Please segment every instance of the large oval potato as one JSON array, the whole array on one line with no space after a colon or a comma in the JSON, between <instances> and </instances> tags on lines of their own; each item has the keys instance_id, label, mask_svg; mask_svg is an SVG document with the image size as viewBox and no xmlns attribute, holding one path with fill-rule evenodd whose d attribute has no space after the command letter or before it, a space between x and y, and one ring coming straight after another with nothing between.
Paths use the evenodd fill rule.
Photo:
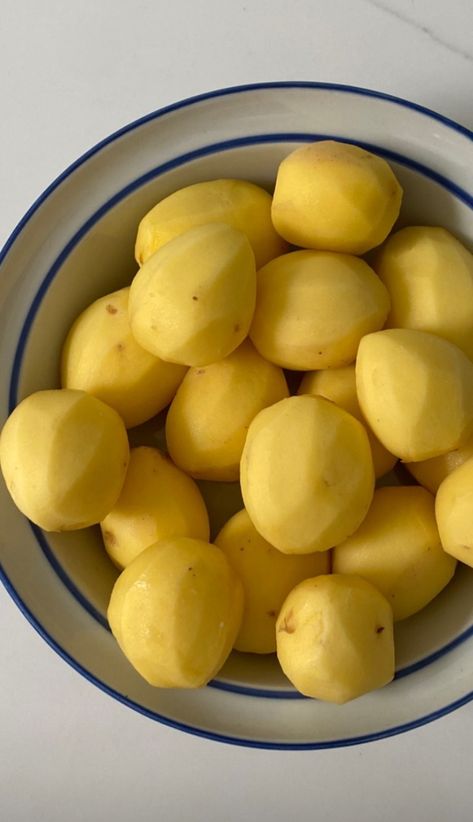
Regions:
<instances>
[{"instance_id":1,"label":"large oval potato","mask_svg":"<svg viewBox=\"0 0 473 822\"><path fill-rule=\"evenodd\" d=\"M199 538L205 541L209 540L209 522L206 507L197 485L156 448L142 446L131 449L129 466L121 494L113 507L101 523L102 534L106 550L114 563L120 568L126 567L148 546L162 539L183 536Z\"/></svg>"},{"instance_id":2,"label":"large oval potato","mask_svg":"<svg viewBox=\"0 0 473 822\"><path fill-rule=\"evenodd\" d=\"M357 146L330 140L326 140L300 147L287 156L279 166L272 207L272 219L277 231L289 242L307 248L362 254L380 244L386 238L399 214L402 197L402 190L391 168L385 160Z\"/></svg>"},{"instance_id":3,"label":"large oval potato","mask_svg":"<svg viewBox=\"0 0 473 822\"><path fill-rule=\"evenodd\" d=\"M389 296L384 286L371 268L362 260L349 255L312 251L296 251L273 260L258 272L256 308L249 335L257 349L267 359L286 368L301 370L323 369L343 366L354 361L359 343L363 335L382 328L389 310Z\"/></svg>"},{"instance_id":4,"label":"large oval potato","mask_svg":"<svg viewBox=\"0 0 473 822\"><path fill-rule=\"evenodd\" d=\"M129 316L132 333L142 347L164 360L191 366L203 366L224 358L239 346L248 333L254 311L256 295L256 276L254 255L248 240L243 233L227 225L215 223L194 228L172 240L160 249L144 264L132 282L129 298Z\"/></svg>"},{"instance_id":5,"label":"large oval potato","mask_svg":"<svg viewBox=\"0 0 473 822\"><path fill-rule=\"evenodd\" d=\"M422 330L436 334L454 343L473 359L473 256L456 238L443 228L415 226L403 228L389 238L376 257L375 268L390 293L391 303L388 326Z\"/></svg>"},{"instance_id":6,"label":"large oval potato","mask_svg":"<svg viewBox=\"0 0 473 822\"><path fill-rule=\"evenodd\" d=\"M402 620L424 608L448 583L454 574L456 563L442 548L435 518L435 499L426 489L415 486L379 488L375 491L371 507L359 529L346 540L335 548L333 556L333 572L343 574L355 574L372 583L389 601L393 610L394 620Z\"/></svg>"},{"instance_id":7,"label":"large oval potato","mask_svg":"<svg viewBox=\"0 0 473 822\"><path fill-rule=\"evenodd\" d=\"M389 451L407 462L415 462L431 458L453 450L466 443L473 433L473 364L461 350L453 344L430 333L407 329L389 329L365 336L360 343L356 364L357 393L362 412L379 440Z\"/></svg>"},{"instance_id":8,"label":"large oval potato","mask_svg":"<svg viewBox=\"0 0 473 822\"><path fill-rule=\"evenodd\" d=\"M436 517L442 544L445 551L453 557L473 568L473 458L471 458L448 475L439 487L436 498Z\"/></svg>"},{"instance_id":9,"label":"large oval potato","mask_svg":"<svg viewBox=\"0 0 473 822\"><path fill-rule=\"evenodd\" d=\"M169 404L186 372L185 366L162 361L138 345L131 332L128 317L128 304L129 288L124 288L97 300L82 312L70 329L62 350L61 379L63 387L82 390L94 395L115 409L123 419L127 428L138 425L151 418Z\"/></svg>"},{"instance_id":10,"label":"large oval potato","mask_svg":"<svg viewBox=\"0 0 473 822\"><path fill-rule=\"evenodd\" d=\"M394 653L392 609L385 597L371 584L356 576L333 574L304 580L290 592L281 609L276 626L277 650L278 659L285 674L295 687L306 696L341 704L387 684L394 677Z\"/></svg>"},{"instance_id":11,"label":"large oval potato","mask_svg":"<svg viewBox=\"0 0 473 822\"><path fill-rule=\"evenodd\" d=\"M108 617L111 629L125 655L141 676L154 686L169 688L195 688L206 684L222 667L231 650L240 627L243 608L243 594L242 585L221 550L204 541L182 537L174 537L154 544L141 553L120 575L113 589L108 610Z\"/></svg>"},{"instance_id":12,"label":"large oval potato","mask_svg":"<svg viewBox=\"0 0 473 822\"><path fill-rule=\"evenodd\" d=\"M129 455L128 441L124 425L117 412L98 399L81 391L64 389L38 391L25 399L17 406L5 423L0 437L0 465L8 489L15 503L23 514L46 531L69 531L87 527L98 522L106 516L115 503L121 491L127 470Z\"/></svg>"},{"instance_id":13,"label":"large oval potato","mask_svg":"<svg viewBox=\"0 0 473 822\"><path fill-rule=\"evenodd\" d=\"M252 183L237 179L219 179L192 184L171 194L159 202L144 216L139 225L135 249L136 262L142 265L163 245L191 228L211 223L225 223L241 231L247 236L255 254L256 264L258 268L287 250L287 245L274 229L271 218L271 209L272 197L267 191Z\"/></svg>"},{"instance_id":14,"label":"large oval potato","mask_svg":"<svg viewBox=\"0 0 473 822\"><path fill-rule=\"evenodd\" d=\"M350 365L343 368L326 369L319 371L307 372L302 380L297 393L302 394L320 395L332 401L362 422L366 429L372 453L375 477L379 478L391 471L397 461L397 457L389 453L379 441L368 426L364 418L359 405L356 389L355 365Z\"/></svg>"},{"instance_id":15,"label":"large oval potato","mask_svg":"<svg viewBox=\"0 0 473 822\"><path fill-rule=\"evenodd\" d=\"M423 486L432 493L435 494L443 481L449 474L473 456L473 438L470 438L465 445L461 446L454 450L433 458L419 462L405 463L405 466L414 478Z\"/></svg>"},{"instance_id":16,"label":"large oval potato","mask_svg":"<svg viewBox=\"0 0 473 822\"><path fill-rule=\"evenodd\" d=\"M345 411L322 397L304 395L285 399L260 412L250 425L241 461L241 486L245 506L258 532L272 545L285 553L300 554L326 550L342 541L357 529L366 515L372 499L374 486L374 472L368 437L361 423Z\"/></svg>"},{"instance_id":17,"label":"large oval potato","mask_svg":"<svg viewBox=\"0 0 473 822\"><path fill-rule=\"evenodd\" d=\"M288 396L288 389L282 370L262 358L249 341L245 341L239 348L224 359L205 367L190 369L180 387L170 407L166 422L166 437L169 453L176 464L195 478L231 482L239 479L240 460L249 424L260 410Z\"/></svg>"},{"instance_id":18,"label":"large oval potato","mask_svg":"<svg viewBox=\"0 0 473 822\"><path fill-rule=\"evenodd\" d=\"M225 525L215 540L216 545L222 549L243 585L244 593L244 607L242 624L234 646L238 651L264 654L276 652L275 623L281 607L287 595L293 587L304 579L329 572L330 568L330 555L328 551L304 555L285 555L268 543L256 530L249 517L247 511L243 509L233 516Z\"/></svg>"}]
</instances>

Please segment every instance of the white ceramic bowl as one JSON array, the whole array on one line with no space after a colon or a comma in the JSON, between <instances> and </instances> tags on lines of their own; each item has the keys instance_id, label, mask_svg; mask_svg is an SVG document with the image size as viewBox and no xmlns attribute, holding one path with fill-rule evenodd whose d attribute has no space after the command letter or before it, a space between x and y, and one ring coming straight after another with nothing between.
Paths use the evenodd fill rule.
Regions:
<instances>
[{"instance_id":1,"label":"white ceramic bowl","mask_svg":"<svg viewBox=\"0 0 473 822\"><path fill-rule=\"evenodd\" d=\"M129 282L134 273L133 246L138 219L159 199L185 184L216 177L243 177L271 187L279 160L300 143L327 137L356 142L387 158L406 189L401 222L443 225L465 240L472 242L473 135L464 128L422 107L385 95L356 88L310 83L268 83L213 92L164 108L118 131L81 157L58 178L34 204L13 233L2 252L0 278L0 423L24 395L57 384L59 351L72 320L93 299ZM273 658L233 654L218 678L207 687L196 691L160 690L147 685L129 666L109 632L105 617L107 598L116 573L101 548L95 530L64 535L45 534L18 513L0 483L1 520L0 555L3 583L27 618L53 648L80 673L115 698L146 715L177 728L219 740L252 746L286 748L319 748L354 744L402 732L449 712L473 698L473 572L461 567L450 586L425 610L396 627L397 677L388 687L341 707L303 698L290 687Z\"/></svg>"}]
</instances>

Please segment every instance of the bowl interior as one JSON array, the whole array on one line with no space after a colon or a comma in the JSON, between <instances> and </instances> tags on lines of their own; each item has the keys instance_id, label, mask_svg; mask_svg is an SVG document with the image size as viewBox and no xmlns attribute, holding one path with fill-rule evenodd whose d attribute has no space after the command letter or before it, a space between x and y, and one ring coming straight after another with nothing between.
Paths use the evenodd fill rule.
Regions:
<instances>
[{"instance_id":1,"label":"bowl interior","mask_svg":"<svg viewBox=\"0 0 473 822\"><path fill-rule=\"evenodd\" d=\"M184 161L164 173L159 171L144 183L109 204L60 257L60 262L34 314L28 321L26 345L13 377L13 402L38 389L58 385L58 366L62 342L73 320L93 299L130 283L137 268L132 255L137 226L142 215L156 202L179 187L203 180L228 176L249 179L271 190L279 161L298 144L293 141L248 145L212 153L191 161ZM412 618L396 626L397 670L403 674L437 652L468 629L473 620L473 572L462 567L448 587L431 605ZM66 534L44 534L34 528L39 545L71 592L102 626L106 627L106 607L117 572L102 547L99 529ZM437 224L445 226L461 237L466 238L470 217L469 208L455 193L437 180L401 161L394 162L388 157L405 191L399 224ZM286 691L292 689L272 655L262 657L233 653L217 681L245 688L274 689ZM238 486L219 487L212 483L201 483L210 508L214 536L227 517L242 507ZM165 447L163 432L164 414L130 432L132 444L154 444ZM399 483L399 475L393 474L383 482Z\"/></svg>"}]
</instances>

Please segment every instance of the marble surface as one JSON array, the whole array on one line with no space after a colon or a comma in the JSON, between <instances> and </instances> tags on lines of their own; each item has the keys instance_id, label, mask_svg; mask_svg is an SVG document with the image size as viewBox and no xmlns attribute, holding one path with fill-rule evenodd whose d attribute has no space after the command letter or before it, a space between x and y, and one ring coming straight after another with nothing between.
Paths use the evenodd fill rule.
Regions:
<instances>
[{"instance_id":1,"label":"marble surface","mask_svg":"<svg viewBox=\"0 0 473 822\"><path fill-rule=\"evenodd\" d=\"M300 79L334 81L376 88L415 100L473 127L473 7L470 0L332 0L327 4L310 0L187 0L121 0L82 0L71 4L53 0L1 0L0 67L3 126L0 133L0 242L4 241L22 214L51 179L88 147L124 123L171 101L216 87L261 80ZM0 816L5 822L130 820L214 821L309 819L395 822L399 817L416 822L470 822L472 815L470 796L473 726L473 703L431 725L392 739L341 750L287 753L234 748L187 736L154 723L111 700L65 665L28 625L4 590L0 592Z\"/></svg>"}]
</instances>

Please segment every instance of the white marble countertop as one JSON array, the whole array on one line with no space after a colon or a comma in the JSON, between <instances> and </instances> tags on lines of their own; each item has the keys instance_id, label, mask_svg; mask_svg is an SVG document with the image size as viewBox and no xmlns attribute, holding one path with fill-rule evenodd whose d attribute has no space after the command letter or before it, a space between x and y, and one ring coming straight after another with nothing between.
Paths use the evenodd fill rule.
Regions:
<instances>
[{"instance_id":1,"label":"white marble countertop","mask_svg":"<svg viewBox=\"0 0 473 822\"><path fill-rule=\"evenodd\" d=\"M255 81L290 79L323 80L372 87L414 100L473 127L473 7L470 0L333 0L324 4L311 0L153 0L83 0L70 4L59 0L3 0L1 4L0 61L3 127L0 131L0 237L2 243L37 194L68 164L92 144L126 122L174 100L217 87ZM358 747L336 750L292 753L235 748L192 737L156 724L118 704L70 669L30 627L4 590L0 590L0 815L4 822L127 820L193 820L310 820L389 822L402 818L412 822L470 822L473 816L470 794L473 747L473 703L434 723L404 735Z\"/></svg>"}]
</instances>

